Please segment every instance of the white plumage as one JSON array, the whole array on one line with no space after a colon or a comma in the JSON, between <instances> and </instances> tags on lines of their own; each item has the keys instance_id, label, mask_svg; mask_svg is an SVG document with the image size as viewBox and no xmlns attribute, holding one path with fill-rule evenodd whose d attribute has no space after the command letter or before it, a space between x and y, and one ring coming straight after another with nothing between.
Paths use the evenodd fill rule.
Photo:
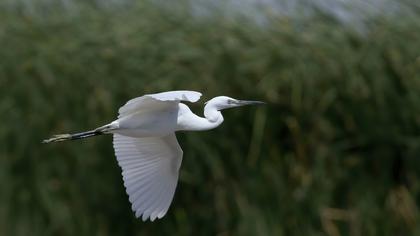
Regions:
<instances>
[{"instance_id":1,"label":"white plumage","mask_svg":"<svg viewBox=\"0 0 420 236\"><path fill-rule=\"evenodd\" d=\"M194 91L172 91L154 94L149 94L129 100L126 104L119 109L118 119L106 125L90 131L74 134L65 134L57 135L44 141L44 143L85 138L102 134L113 134L113 144L118 163L121 168L125 188L136 217L141 217L143 221L149 219L153 221L157 218L162 218L166 213L172 201L178 181L179 171L182 160L183 152L177 141L175 131L196 131L212 129L220 125L224 121L220 110L238 106L263 103L256 101L243 101L224 96L216 97L207 102L204 111L205 118L195 115L183 102L197 102L202 94Z\"/></svg>"},{"instance_id":2,"label":"white plumage","mask_svg":"<svg viewBox=\"0 0 420 236\"><path fill-rule=\"evenodd\" d=\"M182 159L183 152L178 144L174 134L161 137L141 138L135 138L114 134L114 147L119 166L121 167L125 187L133 210L139 218L142 214L142 219L145 220L150 217L152 221L165 215L173 198L178 179L178 174Z\"/></svg>"}]
</instances>

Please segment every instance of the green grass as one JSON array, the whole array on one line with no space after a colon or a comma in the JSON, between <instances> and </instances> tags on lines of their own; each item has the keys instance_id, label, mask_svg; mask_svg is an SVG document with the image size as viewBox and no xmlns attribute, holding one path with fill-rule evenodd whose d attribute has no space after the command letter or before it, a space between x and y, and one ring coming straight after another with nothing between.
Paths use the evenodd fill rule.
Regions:
<instances>
[{"instance_id":1,"label":"green grass","mask_svg":"<svg viewBox=\"0 0 420 236\"><path fill-rule=\"evenodd\" d=\"M323 16L308 19L290 18L272 18L271 26L261 28L247 21L216 19L191 20L187 13L171 14L145 3L121 9L107 9L85 6L74 15L57 7L43 15L26 15L14 10L0 10L0 111L1 115L0 138L0 235L146 235L150 234L187 235L198 233L207 235L329 235L322 212L330 207L357 214L355 220L334 221L342 235L351 235L352 230L360 231L361 235L414 235L420 232L418 209L420 193L420 22L419 18L399 19L374 19L367 34L361 35ZM226 122L218 129L206 132L177 134L185 153L179 183L173 203L167 215L161 221L142 223L132 214L112 148L111 136L43 146L40 141L52 134L91 129L115 119L118 108L131 98L142 94L177 89L197 90L204 93L203 101L217 95L267 101L267 106L258 108L246 107L224 112ZM201 114L202 104L193 104L193 110Z\"/></svg>"}]
</instances>

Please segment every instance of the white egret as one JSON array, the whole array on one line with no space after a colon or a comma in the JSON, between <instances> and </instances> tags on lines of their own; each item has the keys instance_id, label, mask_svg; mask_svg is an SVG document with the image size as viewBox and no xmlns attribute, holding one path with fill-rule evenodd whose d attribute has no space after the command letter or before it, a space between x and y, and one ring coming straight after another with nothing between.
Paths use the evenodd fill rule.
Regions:
<instances>
[{"instance_id":1,"label":"white egret","mask_svg":"<svg viewBox=\"0 0 420 236\"><path fill-rule=\"evenodd\" d=\"M132 99L119 109L118 119L108 124L93 130L81 133L56 135L49 139L43 141L43 143L80 139L105 134L113 134L113 144L118 163L122 170L124 185L136 217L142 217L143 222L149 219L153 221L157 218L162 218L166 213L172 201L178 180L179 170L182 160L183 152L177 141L175 131L201 131L215 128L223 122L223 117L220 111L224 109L246 105L264 103L259 101L243 101L224 96L215 97L207 102L204 108L204 117L197 116L181 101L196 102L201 97L201 93L193 91L171 91L154 94L149 94Z\"/></svg>"}]
</instances>

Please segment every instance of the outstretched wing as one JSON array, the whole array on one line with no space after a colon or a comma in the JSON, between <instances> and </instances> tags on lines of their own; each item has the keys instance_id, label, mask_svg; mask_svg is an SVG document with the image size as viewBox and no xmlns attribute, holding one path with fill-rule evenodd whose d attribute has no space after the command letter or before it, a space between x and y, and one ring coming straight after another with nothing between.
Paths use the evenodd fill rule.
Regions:
<instances>
[{"instance_id":1,"label":"outstretched wing","mask_svg":"<svg viewBox=\"0 0 420 236\"><path fill-rule=\"evenodd\" d=\"M153 94L149 94L129 100L126 104L119 109L119 114L118 118L131 114L140 110L154 110L167 108L169 106L175 106L181 101L195 102L199 100L202 94L198 92L184 90L186 91L172 91Z\"/></svg>"},{"instance_id":2,"label":"outstretched wing","mask_svg":"<svg viewBox=\"0 0 420 236\"><path fill-rule=\"evenodd\" d=\"M174 133L164 137L134 138L115 134L113 143L119 166L122 168L122 174L127 194L132 205L132 209L135 213L136 217L142 216L142 220L146 221L149 217L152 222L157 218L162 218L166 213L172 201L177 184L178 178L179 168L181 164L183 152L178 143Z\"/></svg>"}]
</instances>

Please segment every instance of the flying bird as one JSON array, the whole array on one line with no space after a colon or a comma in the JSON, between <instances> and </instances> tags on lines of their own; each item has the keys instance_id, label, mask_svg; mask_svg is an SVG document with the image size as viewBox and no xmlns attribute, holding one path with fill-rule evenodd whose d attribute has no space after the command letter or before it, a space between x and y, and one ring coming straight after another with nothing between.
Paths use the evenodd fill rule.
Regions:
<instances>
[{"instance_id":1,"label":"flying bird","mask_svg":"<svg viewBox=\"0 0 420 236\"><path fill-rule=\"evenodd\" d=\"M263 102L239 100L225 96L218 96L208 101L204 108L204 117L198 116L191 111L187 105L181 102L195 102L199 100L202 94L194 91L171 91L153 94L149 94L129 100L125 105L120 108L118 118L110 123L90 131L72 134L64 134L56 135L42 142L45 143L81 139L104 134L113 134L113 145L118 163L121 168L125 187L133 210L136 216L144 221L148 219L153 220L162 218L166 213L172 201L178 181L179 170L182 160L183 152L176 139L175 132L180 131L200 131L209 130L217 127L224 121L221 110L240 106L256 104L263 104Z\"/></svg>"}]
</instances>

